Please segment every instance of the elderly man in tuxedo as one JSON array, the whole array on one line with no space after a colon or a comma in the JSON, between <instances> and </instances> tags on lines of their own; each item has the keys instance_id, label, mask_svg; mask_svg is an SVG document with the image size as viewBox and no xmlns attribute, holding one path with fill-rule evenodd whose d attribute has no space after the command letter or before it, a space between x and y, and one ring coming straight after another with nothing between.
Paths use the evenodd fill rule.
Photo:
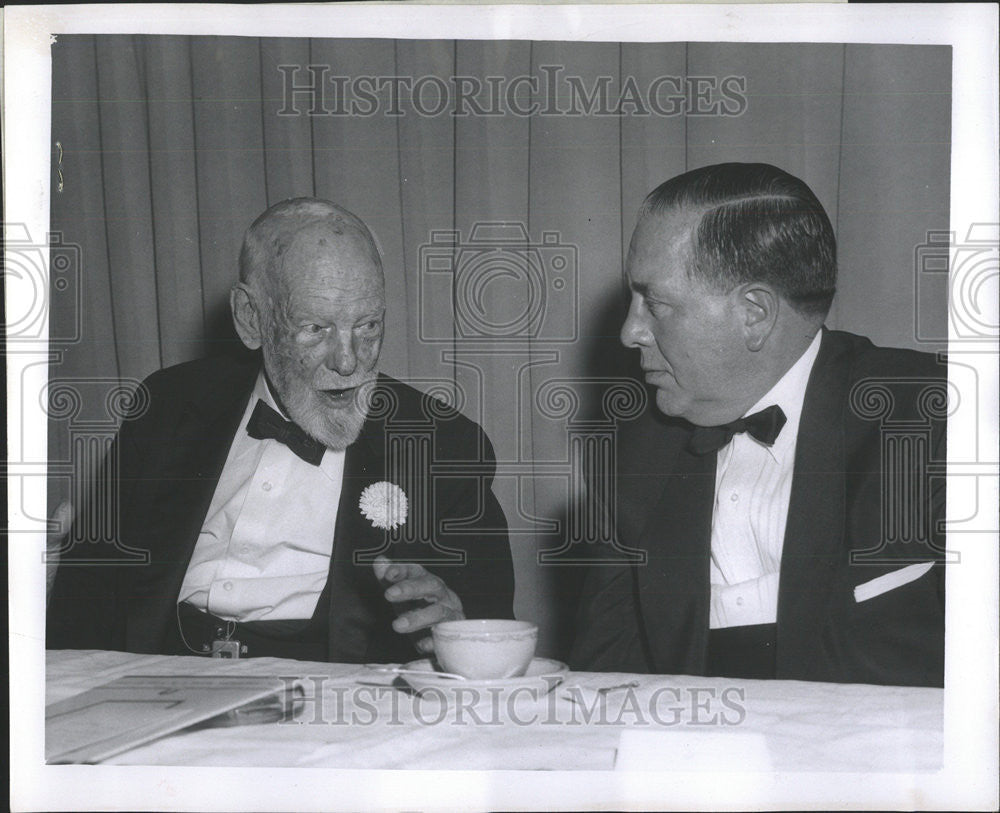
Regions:
<instances>
[{"instance_id":1,"label":"elderly man in tuxedo","mask_svg":"<svg viewBox=\"0 0 1000 813\"><path fill-rule=\"evenodd\" d=\"M512 617L513 573L505 519L492 491L493 448L479 426L438 401L377 371L385 320L385 291L381 258L367 226L350 212L325 200L302 198L279 203L262 214L247 231L240 255L240 279L231 292L231 311L240 340L252 351L246 359L210 358L160 370L143 383L147 408L123 422L111 454L121 516L108 544L73 544L61 559L48 605L48 648L102 648L151 653L286 657L347 662L402 661L432 649L429 628L438 621L468 617ZM114 562L118 549L145 551L144 564ZM400 448L424 448L424 456L395 454Z\"/></svg>"},{"instance_id":2,"label":"elderly man in tuxedo","mask_svg":"<svg viewBox=\"0 0 1000 813\"><path fill-rule=\"evenodd\" d=\"M947 372L930 354L876 347L865 338L823 327L837 283L835 239L821 203L801 180L764 164L724 164L693 170L665 182L647 197L631 240L625 271L631 299L620 340L637 351L646 382L655 390L655 408L620 429L617 462L616 549L632 549L641 561L594 565L585 580L571 662L582 669L916 685L942 685L944 644L943 481L927 475L928 459L944 460L944 408L926 415L928 399L941 403ZM884 449L885 428L865 404L865 386L889 394L894 425L915 427L914 454L899 464Z\"/></svg>"}]
</instances>

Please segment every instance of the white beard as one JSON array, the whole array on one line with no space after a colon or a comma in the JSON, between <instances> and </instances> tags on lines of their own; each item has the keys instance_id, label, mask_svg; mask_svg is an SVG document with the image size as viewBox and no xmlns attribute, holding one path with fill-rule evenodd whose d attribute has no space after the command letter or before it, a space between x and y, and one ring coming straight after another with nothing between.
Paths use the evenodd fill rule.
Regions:
<instances>
[{"instance_id":1,"label":"white beard","mask_svg":"<svg viewBox=\"0 0 1000 813\"><path fill-rule=\"evenodd\" d=\"M342 451L356 441L360 434L370 409L370 392L376 383L374 377L358 385L349 403L342 405L332 405L325 396L303 382L291 379L281 366L272 380L287 416L311 437L333 451Z\"/></svg>"}]
</instances>

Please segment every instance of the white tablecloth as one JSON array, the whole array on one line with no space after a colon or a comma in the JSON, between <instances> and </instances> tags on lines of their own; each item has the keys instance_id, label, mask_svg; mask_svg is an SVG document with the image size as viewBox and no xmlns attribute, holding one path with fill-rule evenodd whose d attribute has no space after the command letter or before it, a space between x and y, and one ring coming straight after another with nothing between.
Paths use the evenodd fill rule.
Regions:
<instances>
[{"instance_id":1,"label":"white tablecloth","mask_svg":"<svg viewBox=\"0 0 1000 813\"><path fill-rule=\"evenodd\" d=\"M744 748L751 771L764 760L769 771L930 771L940 768L942 756L943 694L939 689L675 676L572 673L549 695L492 696L477 703L441 705L439 696L420 698L392 686L393 678L359 666L259 658L231 661L189 657L137 655L114 651L49 651L47 659L46 704L53 703L128 674L253 674L301 679L307 700L291 722L182 731L119 755L107 764L149 765L447 769L612 770L623 731L659 732L655 754L663 753L664 769L691 752L724 753L738 765ZM595 688L638 682L635 688L614 690L598 701Z\"/></svg>"}]
</instances>

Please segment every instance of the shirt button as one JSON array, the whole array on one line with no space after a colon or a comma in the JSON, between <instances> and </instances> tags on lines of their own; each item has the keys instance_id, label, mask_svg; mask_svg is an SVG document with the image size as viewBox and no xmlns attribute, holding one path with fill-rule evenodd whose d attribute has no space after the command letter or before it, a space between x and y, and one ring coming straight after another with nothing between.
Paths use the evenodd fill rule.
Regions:
<instances>
[{"instance_id":1,"label":"shirt button","mask_svg":"<svg viewBox=\"0 0 1000 813\"><path fill-rule=\"evenodd\" d=\"M241 552L245 554L249 553L250 551L250 546L248 545L243 545L241 548Z\"/></svg>"},{"instance_id":2,"label":"shirt button","mask_svg":"<svg viewBox=\"0 0 1000 813\"><path fill-rule=\"evenodd\" d=\"M740 597L737 597L736 602L737 606L738 606L742 607L744 603L744 600L742 596L738 596Z\"/></svg>"},{"instance_id":3,"label":"shirt button","mask_svg":"<svg viewBox=\"0 0 1000 813\"><path fill-rule=\"evenodd\" d=\"M223 583L223 588L227 591L231 591L233 588L233 583L228 581Z\"/></svg>"},{"instance_id":4,"label":"shirt button","mask_svg":"<svg viewBox=\"0 0 1000 813\"><path fill-rule=\"evenodd\" d=\"M735 492L733 492L730 498L732 502L737 502L739 499L739 494Z\"/></svg>"},{"instance_id":5,"label":"shirt button","mask_svg":"<svg viewBox=\"0 0 1000 813\"><path fill-rule=\"evenodd\" d=\"M264 482L262 485L262 489L265 491L270 491L272 488L272 484L269 482Z\"/></svg>"}]
</instances>

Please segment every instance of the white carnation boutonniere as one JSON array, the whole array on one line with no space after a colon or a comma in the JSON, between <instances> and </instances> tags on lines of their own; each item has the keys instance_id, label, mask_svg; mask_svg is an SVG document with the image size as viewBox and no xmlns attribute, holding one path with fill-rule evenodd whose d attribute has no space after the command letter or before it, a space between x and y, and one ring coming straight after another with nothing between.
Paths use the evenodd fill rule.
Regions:
<instances>
[{"instance_id":1,"label":"white carnation boutonniere","mask_svg":"<svg viewBox=\"0 0 1000 813\"><path fill-rule=\"evenodd\" d=\"M382 480L365 488L361 495L359 502L359 508L364 516L377 528L392 530L405 523L408 515L408 502L405 492L396 484Z\"/></svg>"}]
</instances>

